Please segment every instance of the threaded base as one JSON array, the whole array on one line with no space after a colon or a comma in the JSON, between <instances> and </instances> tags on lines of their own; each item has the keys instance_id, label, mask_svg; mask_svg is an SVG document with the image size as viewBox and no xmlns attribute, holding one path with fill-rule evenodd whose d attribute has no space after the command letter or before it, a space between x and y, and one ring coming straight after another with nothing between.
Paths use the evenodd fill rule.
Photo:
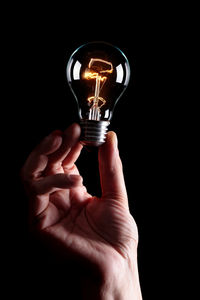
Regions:
<instances>
[{"instance_id":1,"label":"threaded base","mask_svg":"<svg viewBox=\"0 0 200 300\"><path fill-rule=\"evenodd\" d=\"M105 142L107 130L109 130L107 128L110 123L109 121L105 121L85 120L81 120L80 124L81 126L81 136L80 141L83 145L90 146L95 146L97 147L101 145Z\"/></svg>"}]
</instances>

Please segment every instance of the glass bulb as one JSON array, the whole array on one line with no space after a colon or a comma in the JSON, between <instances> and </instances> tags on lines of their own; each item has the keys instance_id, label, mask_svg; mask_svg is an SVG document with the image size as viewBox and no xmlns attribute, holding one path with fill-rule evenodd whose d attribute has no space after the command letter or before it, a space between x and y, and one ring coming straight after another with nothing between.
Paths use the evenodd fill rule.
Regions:
<instances>
[{"instance_id":1,"label":"glass bulb","mask_svg":"<svg viewBox=\"0 0 200 300\"><path fill-rule=\"evenodd\" d=\"M81 143L84 145L95 146L99 146L105 142L107 129L113 114L114 107L123 93L127 86L130 78L130 70L129 63L126 57L120 49L110 44L103 42L92 42L80 46L71 56L68 62L66 72L67 80L78 103L80 122L82 131L81 136Z\"/></svg>"}]
</instances>

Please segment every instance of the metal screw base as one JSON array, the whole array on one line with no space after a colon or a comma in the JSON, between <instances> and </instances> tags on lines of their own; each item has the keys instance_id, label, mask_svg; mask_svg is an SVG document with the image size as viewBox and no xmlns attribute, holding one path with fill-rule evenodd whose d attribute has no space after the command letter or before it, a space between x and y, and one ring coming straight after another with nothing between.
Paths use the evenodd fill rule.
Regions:
<instances>
[{"instance_id":1,"label":"metal screw base","mask_svg":"<svg viewBox=\"0 0 200 300\"><path fill-rule=\"evenodd\" d=\"M95 146L97 147L101 145L105 142L106 136L106 135L108 128L107 128L110 123L109 121L104 121L86 120L81 120L80 124L81 126L81 136L80 141L83 145L90 146Z\"/></svg>"}]
</instances>

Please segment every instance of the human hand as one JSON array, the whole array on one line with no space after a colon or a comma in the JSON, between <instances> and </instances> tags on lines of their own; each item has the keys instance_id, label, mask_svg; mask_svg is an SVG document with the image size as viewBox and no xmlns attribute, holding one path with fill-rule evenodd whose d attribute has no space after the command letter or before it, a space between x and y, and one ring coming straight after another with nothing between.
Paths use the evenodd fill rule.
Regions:
<instances>
[{"instance_id":1,"label":"human hand","mask_svg":"<svg viewBox=\"0 0 200 300\"><path fill-rule=\"evenodd\" d=\"M89 194L84 186L80 175L75 163L80 154L82 146L79 142L80 128L77 124L73 124L62 134L56 131L44 139L33 151L29 156L22 170L22 176L30 201L31 219L38 232L47 236L52 242L59 243L66 252L87 261L96 266L102 277L102 284L100 288L100 299L141 299L141 295L138 276L137 263L137 248L138 238L137 227L134 220L129 211L127 195L124 180L122 166L117 145L117 138L115 132L109 132L105 143L99 148L99 167L102 191L102 197L98 198Z\"/></svg>"}]
</instances>

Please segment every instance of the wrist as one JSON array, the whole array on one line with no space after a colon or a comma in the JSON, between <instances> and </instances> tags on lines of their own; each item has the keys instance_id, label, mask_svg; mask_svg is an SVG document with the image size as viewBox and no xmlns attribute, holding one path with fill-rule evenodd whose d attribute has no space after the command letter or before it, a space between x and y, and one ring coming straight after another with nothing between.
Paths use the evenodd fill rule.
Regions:
<instances>
[{"instance_id":1,"label":"wrist","mask_svg":"<svg viewBox=\"0 0 200 300\"><path fill-rule=\"evenodd\" d=\"M101 275L101 280L94 281L94 277L85 277L82 282L83 286L83 295L84 295L83 299L92 300L94 299L99 300L142 300L142 298L139 280L137 264L137 260L129 262L128 260L122 259L117 261L114 265Z\"/></svg>"},{"instance_id":2,"label":"wrist","mask_svg":"<svg viewBox=\"0 0 200 300\"><path fill-rule=\"evenodd\" d=\"M114 274L110 274L110 276L104 279L104 283L101 288L101 294L103 295L102 300L116 300L114 299L123 300L142 300L142 298L139 280L138 270L137 265L137 261L136 261L134 262L133 262L131 268L126 262L125 265Z\"/></svg>"}]
</instances>

